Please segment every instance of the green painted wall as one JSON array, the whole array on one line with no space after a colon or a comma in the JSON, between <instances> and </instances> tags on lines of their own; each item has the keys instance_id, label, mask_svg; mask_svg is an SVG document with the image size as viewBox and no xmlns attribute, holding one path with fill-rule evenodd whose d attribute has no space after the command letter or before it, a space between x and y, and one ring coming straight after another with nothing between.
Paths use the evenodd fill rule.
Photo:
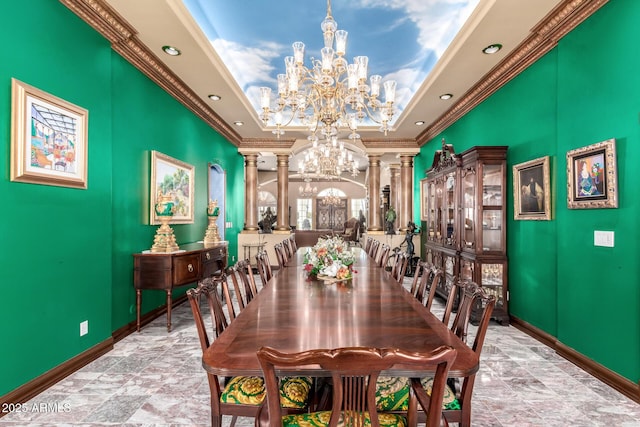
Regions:
<instances>
[{"instance_id":1,"label":"green painted wall","mask_svg":"<svg viewBox=\"0 0 640 427\"><path fill-rule=\"evenodd\" d=\"M632 172L635 164L640 158L640 80L638 76L640 58L635 54L640 33L640 3L633 0L616 0L609 3L559 42L557 47L422 148L420 158L429 163L443 136L459 152L475 145L508 145L509 186L508 241L510 304L511 314L556 337L564 344L635 383L640 379L640 290L638 217L640 213ZM616 209L571 210L566 207L566 151L605 140L616 138L620 208ZM512 165L547 155L551 158L552 209L554 216L552 221L513 221ZM615 248L593 247L593 230L612 230L615 234ZM416 180L424 177L424 170L416 168Z\"/></svg>"},{"instance_id":2,"label":"green painted wall","mask_svg":"<svg viewBox=\"0 0 640 427\"><path fill-rule=\"evenodd\" d=\"M149 165L150 150L157 150L195 166L195 224L174 226L179 244L201 240L206 227L207 163L218 158L227 172L227 218L235 227L227 231L231 255L237 255L236 235L243 222L243 160L233 146L111 50L108 42L59 2L47 0L33 0L26 2L5 2L0 20L0 38L12 43L4 54L0 68L0 133L3 148L0 152L0 194L4 206L0 229L1 302L2 346L0 353L0 397L110 337L113 331L135 320L131 254L151 247L156 226L147 225ZM11 81L12 77L85 108L89 111L88 186L87 190L10 182L11 108ZM143 308L145 312L165 303L161 292L146 292ZM89 320L89 335L79 337L79 322Z\"/></svg>"}]
</instances>

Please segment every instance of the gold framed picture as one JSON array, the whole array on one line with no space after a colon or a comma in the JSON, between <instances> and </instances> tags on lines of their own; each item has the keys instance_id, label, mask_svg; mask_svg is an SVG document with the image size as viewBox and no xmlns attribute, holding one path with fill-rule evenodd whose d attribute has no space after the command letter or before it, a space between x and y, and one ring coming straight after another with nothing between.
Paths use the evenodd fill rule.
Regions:
<instances>
[{"instance_id":1,"label":"gold framed picture","mask_svg":"<svg viewBox=\"0 0 640 427\"><path fill-rule=\"evenodd\" d=\"M567 152L567 199L568 209L618 208L617 170L615 138L601 142Z\"/></svg>"},{"instance_id":2,"label":"gold framed picture","mask_svg":"<svg viewBox=\"0 0 640 427\"><path fill-rule=\"evenodd\" d=\"M551 193L549 159L549 155L522 163L513 166L514 212L514 220L551 220Z\"/></svg>"},{"instance_id":3,"label":"gold framed picture","mask_svg":"<svg viewBox=\"0 0 640 427\"><path fill-rule=\"evenodd\" d=\"M10 181L87 189L87 156L88 114L87 110L22 82L14 78L12 82L11 166Z\"/></svg>"},{"instance_id":4,"label":"gold framed picture","mask_svg":"<svg viewBox=\"0 0 640 427\"><path fill-rule=\"evenodd\" d=\"M155 210L155 205L159 195L171 195L175 207L175 211L170 222L172 224L194 223L194 187L195 167L191 165L156 151L151 151L151 159L150 204L150 222L153 226L161 223Z\"/></svg>"}]
</instances>

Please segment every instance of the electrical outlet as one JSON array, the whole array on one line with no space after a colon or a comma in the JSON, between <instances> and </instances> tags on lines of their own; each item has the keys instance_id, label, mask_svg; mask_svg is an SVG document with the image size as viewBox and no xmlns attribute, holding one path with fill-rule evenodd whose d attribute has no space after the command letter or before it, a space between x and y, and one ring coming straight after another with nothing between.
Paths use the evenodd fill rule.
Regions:
<instances>
[{"instance_id":1,"label":"electrical outlet","mask_svg":"<svg viewBox=\"0 0 640 427\"><path fill-rule=\"evenodd\" d=\"M80 336L84 336L84 335L88 334L88 320L86 320L80 323Z\"/></svg>"},{"instance_id":2,"label":"electrical outlet","mask_svg":"<svg viewBox=\"0 0 640 427\"><path fill-rule=\"evenodd\" d=\"M232 258L231 261L234 262L235 262L235 255L231 255L233 256L230 258Z\"/></svg>"}]
</instances>

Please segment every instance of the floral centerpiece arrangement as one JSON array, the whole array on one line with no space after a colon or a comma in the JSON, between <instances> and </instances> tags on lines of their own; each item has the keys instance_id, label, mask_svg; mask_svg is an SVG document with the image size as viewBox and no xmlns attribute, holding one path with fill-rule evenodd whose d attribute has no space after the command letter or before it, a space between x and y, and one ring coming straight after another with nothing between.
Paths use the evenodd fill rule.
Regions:
<instances>
[{"instance_id":1,"label":"floral centerpiece arrangement","mask_svg":"<svg viewBox=\"0 0 640 427\"><path fill-rule=\"evenodd\" d=\"M323 276L340 280L350 279L352 276L352 265L355 258L347 243L340 237L335 236L333 237L319 238L317 244L308 250L304 258L304 268L309 276Z\"/></svg>"}]
</instances>

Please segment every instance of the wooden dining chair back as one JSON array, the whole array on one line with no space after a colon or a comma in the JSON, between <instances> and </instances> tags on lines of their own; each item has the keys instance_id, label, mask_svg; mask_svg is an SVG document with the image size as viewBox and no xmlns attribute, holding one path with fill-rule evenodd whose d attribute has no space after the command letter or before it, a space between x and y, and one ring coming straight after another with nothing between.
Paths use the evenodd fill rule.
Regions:
<instances>
[{"instance_id":1,"label":"wooden dining chair back","mask_svg":"<svg viewBox=\"0 0 640 427\"><path fill-rule=\"evenodd\" d=\"M244 260L240 260L229 270L234 274L229 274L232 280L234 289L240 310L243 310L246 306L257 294L257 289L253 272L249 259Z\"/></svg>"},{"instance_id":2,"label":"wooden dining chair back","mask_svg":"<svg viewBox=\"0 0 640 427\"><path fill-rule=\"evenodd\" d=\"M196 288L190 289L186 292L194 318L198 335L203 352L207 349L215 337L219 336L228 326L229 322L223 310L223 306L220 294L218 290L219 285L224 281L226 284L226 275L209 276L210 277L200 280ZM202 315L201 306L205 306L208 310L211 321L211 328L207 327L204 316ZM211 334L208 330L211 329Z\"/></svg>"},{"instance_id":3,"label":"wooden dining chair back","mask_svg":"<svg viewBox=\"0 0 640 427\"><path fill-rule=\"evenodd\" d=\"M256 353L262 368L267 392L267 405L262 409L255 425L274 427L297 425L327 425L333 427L340 425L355 427L389 425L416 425L418 402L427 412L426 427L440 426L442 417L442 399L446 385L446 380L449 369L456 356L456 350L447 346L442 346L430 352L422 353L406 352L400 349L355 347L332 349L323 349L287 354L268 347L263 347ZM318 366L331 373L332 387L331 411L316 412L304 414L283 415L279 403L278 381L275 369L297 369L308 365ZM380 372L399 364L421 371L435 373L431 398L427 395L417 378L412 383L415 399L412 398L406 421L402 415L390 413L378 414L376 406L376 382Z\"/></svg>"},{"instance_id":4,"label":"wooden dining chair back","mask_svg":"<svg viewBox=\"0 0 640 427\"><path fill-rule=\"evenodd\" d=\"M379 241L375 240L373 240L371 245L369 255L370 257L375 259L376 256L379 249L380 243Z\"/></svg>"},{"instance_id":5,"label":"wooden dining chair back","mask_svg":"<svg viewBox=\"0 0 640 427\"><path fill-rule=\"evenodd\" d=\"M263 287L270 280L273 274L269 258L267 252L263 250L258 252L255 257L256 257L257 266L258 272L262 282Z\"/></svg>"},{"instance_id":6,"label":"wooden dining chair back","mask_svg":"<svg viewBox=\"0 0 640 427\"><path fill-rule=\"evenodd\" d=\"M459 283L459 301L457 311L450 329L464 342L466 343L468 331L468 327L471 317L472 312L475 307L479 307L480 301L485 294L484 289L474 282L466 280L464 280Z\"/></svg>"},{"instance_id":7,"label":"wooden dining chair back","mask_svg":"<svg viewBox=\"0 0 640 427\"><path fill-rule=\"evenodd\" d=\"M296 253L298 249L298 247L295 238L295 234L291 234L289 238L291 247L292 249L292 253Z\"/></svg>"},{"instance_id":8,"label":"wooden dining chair back","mask_svg":"<svg viewBox=\"0 0 640 427\"><path fill-rule=\"evenodd\" d=\"M422 302L422 299L417 297L424 294L424 290L420 290L421 287L426 287L426 282L429 276L425 277L423 275L429 271L430 264L424 261L419 261L416 265L412 281L411 287L409 292L421 302Z\"/></svg>"},{"instance_id":9,"label":"wooden dining chair back","mask_svg":"<svg viewBox=\"0 0 640 427\"><path fill-rule=\"evenodd\" d=\"M393 264L391 272L391 277L397 282L402 284L404 277L408 263L408 255L405 251L401 251L396 254L394 263Z\"/></svg>"},{"instance_id":10,"label":"wooden dining chair back","mask_svg":"<svg viewBox=\"0 0 640 427\"><path fill-rule=\"evenodd\" d=\"M429 272L427 284L427 289L423 289L423 292L426 292L426 298L423 298L425 307L430 311L435 297L437 289L443 279L444 275L443 270L435 266L431 265L429 269Z\"/></svg>"},{"instance_id":11,"label":"wooden dining chair back","mask_svg":"<svg viewBox=\"0 0 640 427\"><path fill-rule=\"evenodd\" d=\"M291 242L290 238L285 238L282 243L284 250L286 257L285 256L287 263L293 256L293 249L291 245Z\"/></svg>"},{"instance_id":12,"label":"wooden dining chair back","mask_svg":"<svg viewBox=\"0 0 640 427\"><path fill-rule=\"evenodd\" d=\"M390 246L386 244L383 243L380 247L379 252L376 256L375 262L377 266L381 267L385 266L388 261L389 256L390 252Z\"/></svg>"},{"instance_id":13,"label":"wooden dining chair back","mask_svg":"<svg viewBox=\"0 0 640 427\"><path fill-rule=\"evenodd\" d=\"M364 251L369 255L371 255L371 253L370 251L373 240L371 237L367 237L365 243L364 247Z\"/></svg>"},{"instance_id":14,"label":"wooden dining chair back","mask_svg":"<svg viewBox=\"0 0 640 427\"><path fill-rule=\"evenodd\" d=\"M467 324L473 308L476 307L479 311L479 321L471 348L479 359L480 359L489 324L496 301L495 296L486 294L485 290L473 282L465 282L460 285L461 295L461 300L458 312L469 310L469 315L461 314L461 319L467 319ZM453 423L457 423L462 427L469 427L471 424L471 403L474 385L477 372L461 379L461 385L458 390L449 388L445 393L450 393L455 395L458 402L457 408L448 409L443 407L443 413L447 421ZM456 333L464 336L464 341L466 341L466 326L458 324L464 320L454 321L452 328Z\"/></svg>"},{"instance_id":15,"label":"wooden dining chair back","mask_svg":"<svg viewBox=\"0 0 640 427\"><path fill-rule=\"evenodd\" d=\"M287 261L287 256L286 256L284 247L283 243L277 243L274 245L274 249L276 256L277 260L279 269L285 268L284 267Z\"/></svg>"},{"instance_id":16,"label":"wooden dining chair back","mask_svg":"<svg viewBox=\"0 0 640 427\"><path fill-rule=\"evenodd\" d=\"M457 279L453 279L448 293L446 302L443 316L442 321L445 325L449 326L450 317L452 312L453 312L453 308L457 301L456 300L458 296L460 283ZM443 280L447 280L444 277Z\"/></svg>"}]
</instances>

